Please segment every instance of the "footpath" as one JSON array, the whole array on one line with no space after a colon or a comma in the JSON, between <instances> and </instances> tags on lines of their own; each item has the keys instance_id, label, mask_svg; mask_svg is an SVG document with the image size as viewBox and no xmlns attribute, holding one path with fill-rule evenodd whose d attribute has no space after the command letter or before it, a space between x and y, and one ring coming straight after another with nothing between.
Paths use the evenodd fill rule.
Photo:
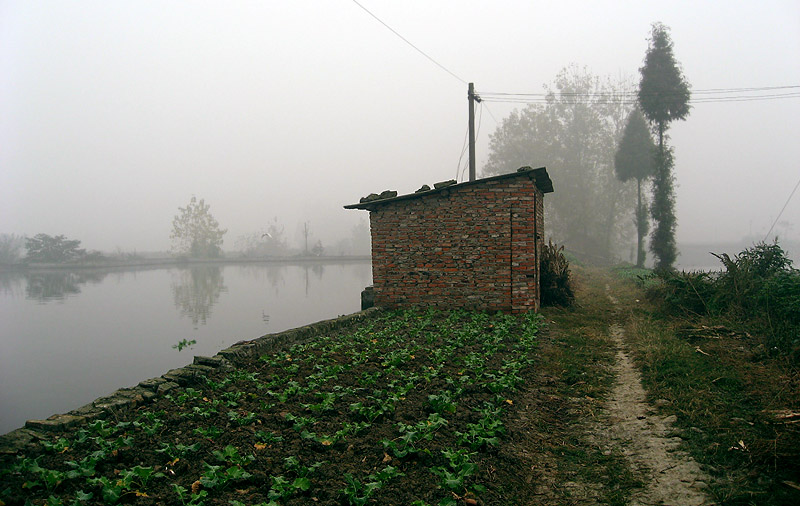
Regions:
<instances>
[{"instance_id":1,"label":"footpath","mask_svg":"<svg viewBox=\"0 0 800 506\"><path fill-rule=\"evenodd\" d=\"M625 343L624 329L617 323L610 327L611 337L616 346L616 363L612 366L616 379L610 397L604 407L603 414L606 422L598 431L609 441L610 445L618 447L624 454L634 469L642 474L646 484L644 488L632 494L630 505L672 504L690 506L711 504L705 492L709 478L691 456L680 450L683 439L672 435L675 415L665 417L657 415L657 405L669 402L663 399L658 400L651 406L647 401L640 374L633 362ZM609 293L609 299L614 306L619 306L619 301Z\"/></svg>"}]
</instances>

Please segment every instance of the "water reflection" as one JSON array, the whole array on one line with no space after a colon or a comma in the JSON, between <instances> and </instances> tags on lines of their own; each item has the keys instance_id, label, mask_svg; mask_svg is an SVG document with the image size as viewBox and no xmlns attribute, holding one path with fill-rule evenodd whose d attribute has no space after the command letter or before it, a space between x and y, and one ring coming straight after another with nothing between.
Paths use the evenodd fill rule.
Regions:
<instances>
[{"instance_id":1,"label":"water reflection","mask_svg":"<svg viewBox=\"0 0 800 506\"><path fill-rule=\"evenodd\" d=\"M318 280L321 280L324 274L325 266L321 264L315 264L311 266L305 265L304 267L305 289L305 293L306 297L308 296L310 283L309 282L309 270L316 276Z\"/></svg>"},{"instance_id":2,"label":"water reflection","mask_svg":"<svg viewBox=\"0 0 800 506\"><path fill-rule=\"evenodd\" d=\"M248 277L261 281L267 281L274 289L277 295L282 287L286 285L284 277L288 266L284 264L272 264L268 265L260 264L253 265L244 265L238 266L242 273L246 273Z\"/></svg>"},{"instance_id":3,"label":"water reflection","mask_svg":"<svg viewBox=\"0 0 800 506\"><path fill-rule=\"evenodd\" d=\"M15 298L20 297L24 294L26 298L42 303L57 301L63 301L67 298L81 293L81 286L87 283L100 284L108 273L102 272L70 272L58 271L59 272L19 273L4 273L0 278L0 287L5 295Z\"/></svg>"},{"instance_id":4,"label":"water reflection","mask_svg":"<svg viewBox=\"0 0 800 506\"><path fill-rule=\"evenodd\" d=\"M205 325L212 311L213 306L218 302L221 294L227 292L221 266L194 266L189 268L177 270L172 272L171 288L175 307L180 311L181 315L190 318L195 329L200 325Z\"/></svg>"},{"instance_id":5,"label":"water reflection","mask_svg":"<svg viewBox=\"0 0 800 506\"><path fill-rule=\"evenodd\" d=\"M0 272L0 290L2 290L2 294L11 298L20 298L24 297L26 284L25 277L22 273L14 272Z\"/></svg>"}]
</instances>

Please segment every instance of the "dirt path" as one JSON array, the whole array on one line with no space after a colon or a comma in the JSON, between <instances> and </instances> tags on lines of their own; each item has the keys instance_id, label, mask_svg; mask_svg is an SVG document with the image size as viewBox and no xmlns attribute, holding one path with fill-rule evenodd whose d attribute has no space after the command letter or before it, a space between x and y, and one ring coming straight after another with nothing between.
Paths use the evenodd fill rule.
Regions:
<instances>
[{"instance_id":1,"label":"dirt path","mask_svg":"<svg viewBox=\"0 0 800 506\"><path fill-rule=\"evenodd\" d=\"M604 420L599 433L629 459L632 467L643 475L646 484L644 488L634 493L629 503L632 506L657 505L696 506L713 504L704 491L707 487L708 477L691 457L678 449L682 438L670 436L674 417L663 417L656 414L656 409L647 402L640 374L628 353L624 339L624 329L618 325L613 325L610 329L611 336L617 346L616 362L614 366L616 381L608 401L604 407ZM609 295L611 302L617 306L617 300Z\"/></svg>"}]
</instances>

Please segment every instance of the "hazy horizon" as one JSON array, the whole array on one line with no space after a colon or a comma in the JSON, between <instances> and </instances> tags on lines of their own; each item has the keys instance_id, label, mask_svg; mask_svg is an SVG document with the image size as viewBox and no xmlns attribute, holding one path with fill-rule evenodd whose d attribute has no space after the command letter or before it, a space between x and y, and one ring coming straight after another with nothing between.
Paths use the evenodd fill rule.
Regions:
<instances>
[{"instance_id":1,"label":"hazy horizon","mask_svg":"<svg viewBox=\"0 0 800 506\"><path fill-rule=\"evenodd\" d=\"M351 1L244 2L199 4L195 2L60 2L0 0L0 233L65 235L90 250L168 251L172 218L192 195L205 199L222 227L228 229L223 249L232 250L238 237L264 228L276 218L285 226L287 240L298 245L301 224L308 221L313 238L331 246L368 215L341 208L367 194L389 189L408 194L422 185L462 177L459 162L467 126L466 81L474 82L478 92L538 93L568 64L584 67L600 77L638 79L652 22L661 21L670 28L675 54L694 90L800 85L800 4L794 1L770 1L750 4L711 2L480 2L363 1L359 2L457 77L437 67ZM800 98L694 104L687 121L673 123L669 131L676 158L678 243L719 243L766 235L800 176ZM488 155L488 138L505 116L525 104L483 104L476 148L479 175ZM800 196L795 194L772 233L790 241L800 241ZM558 174L551 174L556 192L546 198L559 198Z\"/></svg>"}]
</instances>

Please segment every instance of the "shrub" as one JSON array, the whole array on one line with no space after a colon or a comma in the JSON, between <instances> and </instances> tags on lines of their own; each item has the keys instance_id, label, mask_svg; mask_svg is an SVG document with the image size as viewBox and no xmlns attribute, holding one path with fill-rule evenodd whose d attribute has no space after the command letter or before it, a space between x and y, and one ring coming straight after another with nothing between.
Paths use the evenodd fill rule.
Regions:
<instances>
[{"instance_id":1,"label":"shrub","mask_svg":"<svg viewBox=\"0 0 800 506\"><path fill-rule=\"evenodd\" d=\"M574 295L569 268L569 263L564 254L564 246L559 247L548 240L548 244L543 247L540 265L541 273L540 277L541 281L541 301L543 306L569 306L573 304L574 300Z\"/></svg>"},{"instance_id":2,"label":"shrub","mask_svg":"<svg viewBox=\"0 0 800 506\"><path fill-rule=\"evenodd\" d=\"M692 272L659 271L657 275L661 279L661 283L651 287L648 291L648 297L652 300L660 300L668 311L675 313L681 313L685 316L702 315L709 314L708 302L714 297L714 279L713 274L699 271Z\"/></svg>"},{"instance_id":3,"label":"shrub","mask_svg":"<svg viewBox=\"0 0 800 506\"><path fill-rule=\"evenodd\" d=\"M668 311L693 315L722 316L747 323L767 335L769 347L800 359L800 274L799 270L792 268L792 262L776 241L772 244L759 243L731 257L727 254L714 254L722 263L726 270L717 273L697 272L659 272L662 283L648 292L651 298L661 301Z\"/></svg>"}]
</instances>

